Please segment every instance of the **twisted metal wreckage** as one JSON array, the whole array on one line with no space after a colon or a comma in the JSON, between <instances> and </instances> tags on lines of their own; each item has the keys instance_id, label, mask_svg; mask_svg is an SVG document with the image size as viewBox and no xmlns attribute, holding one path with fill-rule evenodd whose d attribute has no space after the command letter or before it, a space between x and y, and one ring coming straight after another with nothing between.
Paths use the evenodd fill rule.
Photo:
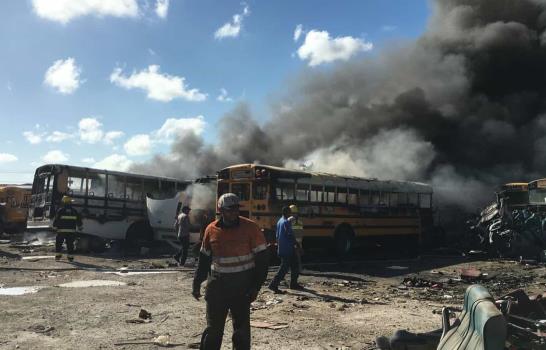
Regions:
<instances>
[{"instance_id":1,"label":"twisted metal wreckage","mask_svg":"<svg viewBox=\"0 0 546 350\"><path fill-rule=\"evenodd\" d=\"M543 193L546 180L536 180L528 184L522 183L505 184L497 194L497 200L488 206L478 215L467 222L471 235L471 245L492 255L500 257L516 257L536 259L540 261L545 260L546 238L546 204Z\"/></svg>"}]
</instances>

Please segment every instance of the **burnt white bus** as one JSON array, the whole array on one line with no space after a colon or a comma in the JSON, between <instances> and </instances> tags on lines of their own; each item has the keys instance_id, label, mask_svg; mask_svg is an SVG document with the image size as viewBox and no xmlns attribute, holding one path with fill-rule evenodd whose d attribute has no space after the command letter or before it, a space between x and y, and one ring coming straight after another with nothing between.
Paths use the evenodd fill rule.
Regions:
<instances>
[{"instance_id":1,"label":"burnt white bus","mask_svg":"<svg viewBox=\"0 0 546 350\"><path fill-rule=\"evenodd\" d=\"M179 192L185 190L192 182L172 178L151 176L58 164L47 164L36 169L33 184L27 224L28 229L51 229L52 221L64 195L70 195L73 199L73 206L82 214L83 224L83 230L79 234L79 248L97 250L103 247L106 240L127 240L131 242L150 241L156 239L167 239L159 236L151 228L147 215L146 198L161 199L172 198Z\"/></svg>"}]
</instances>

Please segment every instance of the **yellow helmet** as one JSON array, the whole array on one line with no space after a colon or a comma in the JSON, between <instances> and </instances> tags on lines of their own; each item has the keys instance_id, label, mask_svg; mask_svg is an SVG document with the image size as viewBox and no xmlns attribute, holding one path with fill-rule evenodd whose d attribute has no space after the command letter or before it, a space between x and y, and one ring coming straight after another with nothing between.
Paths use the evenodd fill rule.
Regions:
<instances>
[{"instance_id":1,"label":"yellow helmet","mask_svg":"<svg viewBox=\"0 0 546 350\"><path fill-rule=\"evenodd\" d=\"M293 213L298 213L298 207L295 205L293 204L289 206L290 211Z\"/></svg>"},{"instance_id":2,"label":"yellow helmet","mask_svg":"<svg viewBox=\"0 0 546 350\"><path fill-rule=\"evenodd\" d=\"M70 204L72 202L72 198L70 196L64 195L62 198L62 203L65 204Z\"/></svg>"}]
</instances>

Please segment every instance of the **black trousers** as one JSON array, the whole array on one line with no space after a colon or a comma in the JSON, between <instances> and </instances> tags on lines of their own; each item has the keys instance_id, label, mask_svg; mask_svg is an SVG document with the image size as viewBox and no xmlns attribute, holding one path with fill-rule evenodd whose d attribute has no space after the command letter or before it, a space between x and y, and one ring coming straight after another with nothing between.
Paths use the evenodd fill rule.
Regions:
<instances>
[{"instance_id":1,"label":"black trousers","mask_svg":"<svg viewBox=\"0 0 546 350\"><path fill-rule=\"evenodd\" d=\"M55 251L59 254L62 250L63 241L64 243L66 240L66 243L68 254L72 254L74 251L74 233L57 233L56 236L56 243L55 247L56 247Z\"/></svg>"},{"instance_id":2,"label":"black trousers","mask_svg":"<svg viewBox=\"0 0 546 350\"><path fill-rule=\"evenodd\" d=\"M175 260L179 262L182 265L184 265L186 261L188 255L188 251L190 243L190 239L189 235L184 237L180 238L181 247L179 252L175 255Z\"/></svg>"},{"instance_id":3,"label":"black trousers","mask_svg":"<svg viewBox=\"0 0 546 350\"><path fill-rule=\"evenodd\" d=\"M290 286L295 286L298 284L299 270L299 264L297 254L293 254L289 256L280 256L281 262L279 269L277 273L274 277L269 286L271 288L276 289L284 278L289 270L291 275L290 282Z\"/></svg>"},{"instance_id":4,"label":"black trousers","mask_svg":"<svg viewBox=\"0 0 546 350\"><path fill-rule=\"evenodd\" d=\"M251 348L250 313L250 298L246 295L242 295L244 296L227 298L218 296L214 297L208 296L206 302L206 310L207 326L202 336L200 350L220 350L223 336L225 323L228 312L230 310L233 326L232 346L234 350L248 350Z\"/></svg>"}]
</instances>

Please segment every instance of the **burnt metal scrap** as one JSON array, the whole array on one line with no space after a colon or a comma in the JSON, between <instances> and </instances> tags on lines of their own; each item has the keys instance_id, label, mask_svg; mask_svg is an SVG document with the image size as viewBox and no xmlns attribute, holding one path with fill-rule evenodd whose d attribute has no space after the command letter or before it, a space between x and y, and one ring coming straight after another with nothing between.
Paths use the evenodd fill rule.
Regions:
<instances>
[{"instance_id":1,"label":"burnt metal scrap","mask_svg":"<svg viewBox=\"0 0 546 350\"><path fill-rule=\"evenodd\" d=\"M496 303L506 319L508 332L507 342L511 349L517 349L546 350L546 298L541 294L533 296L528 296L523 290L519 289L508 294L500 298Z\"/></svg>"},{"instance_id":2,"label":"burnt metal scrap","mask_svg":"<svg viewBox=\"0 0 546 350\"><path fill-rule=\"evenodd\" d=\"M509 349L546 350L546 297L541 294L534 296L529 296L520 288L495 300L482 285L471 285L466 289L463 308L455 321L451 323L450 319L453 309L447 308L442 309L442 328L431 332L423 333L413 333L403 330L399 330L391 337L378 337L375 342L380 350L403 350L410 349L417 350L448 349ZM485 348L483 344L489 344Z\"/></svg>"},{"instance_id":3,"label":"burnt metal scrap","mask_svg":"<svg viewBox=\"0 0 546 350\"><path fill-rule=\"evenodd\" d=\"M524 257L542 260L546 246L546 214L539 212L533 212L528 208L511 210L501 200L500 203L494 203L486 207L479 215L468 222L470 230L474 239L474 244L473 249L480 249L485 251L492 255L500 257Z\"/></svg>"}]
</instances>

